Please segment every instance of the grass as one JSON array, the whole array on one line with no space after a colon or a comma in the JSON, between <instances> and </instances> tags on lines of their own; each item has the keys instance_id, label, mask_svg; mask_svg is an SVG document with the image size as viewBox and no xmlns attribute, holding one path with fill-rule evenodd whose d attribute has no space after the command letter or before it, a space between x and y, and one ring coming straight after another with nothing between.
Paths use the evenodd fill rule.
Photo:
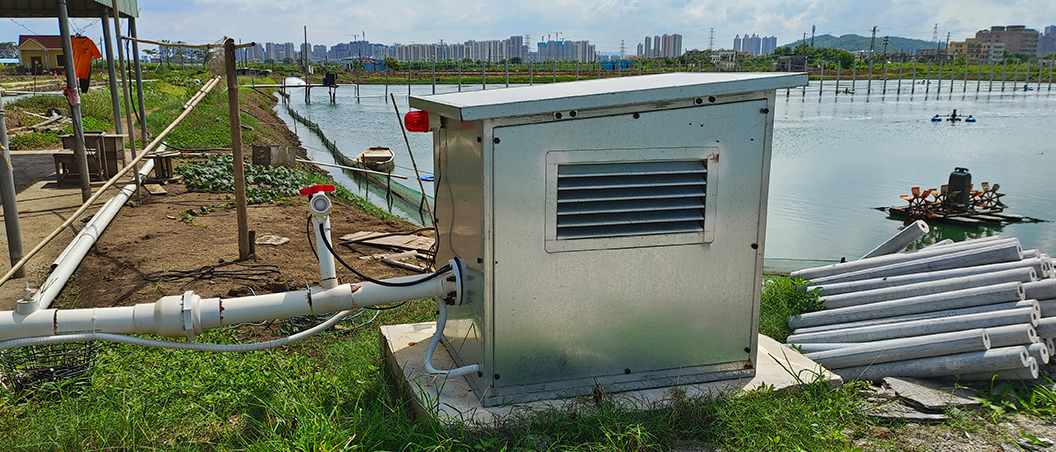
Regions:
<instances>
[{"instance_id":1,"label":"grass","mask_svg":"<svg viewBox=\"0 0 1056 452\"><path fill-rule=\"evenodd\" d=\"M583 398L566 408L520 415L497 427L476 431L443 428L435 423L416 420L409 406L393 390L378 351L380 337L375 324L347 332L330 332L288 348L263 352L230 354L178 351L102 343L98 364L84 385L0 394L0 450L61 450L149 448L183 450L586 450L639 451L718 446L731 450L844 450L852 445L846 431L858 431L869 424L861 413L857 388L848 385L834 390L818 380L782 392L767 387L735 397L691 397L676 389L670 392L670 406L631 406L617 397ZM433 318L432 301L420 300L380 314L376 323L387 324L427 321ZM800 295L786 278L770 278L763 296L790 306ZM236 343L240 336L231 330L206 332L201 342Z\"/></svg>"}]
</instances>

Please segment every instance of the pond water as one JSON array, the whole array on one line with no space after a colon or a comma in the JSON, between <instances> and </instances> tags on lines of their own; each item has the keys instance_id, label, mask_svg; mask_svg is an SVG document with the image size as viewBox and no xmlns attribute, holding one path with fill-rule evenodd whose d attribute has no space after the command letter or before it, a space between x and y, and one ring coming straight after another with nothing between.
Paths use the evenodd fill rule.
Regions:
<instances>
[{"instance_id":1,"label":"pond water","mask_svg":"<svg viewBox=\"0 0 1056 452\"><path fill-rule=\"evenodd\" d=\"M1030 91L997 82L991 90L988 82L943 81L941 89L935 79L928 85L889 81L885 89L881 80L870 83L841 81L838 95L833 81L777 93L765 252L769 267L797 268L823 261L858 258L899 230L903 223L874 208L905 204L899 195L910 193L910 187L939 188L956 166L969 168L977 189L981 182L999 183L1009 213L1056 221L1056 98L1046 83L1031 82ZM303 91L292 91L289 106L311 120L350 158L371 146L388 146L397 153L395 174L409 176L407 180L392 180L419 190L398 119L387 94L392 92L401 114L407 113L407 85L376 85L359 87L343 86L336 90L336 104L330 104L326 89L313 88L311 104L305 104ZM1051 254L1056 252L1056 223L1046 221L994 227L966 228L934 225L925 242L998 234L1018 237L1026 250L1036 248ZM408 140L420 173L431 174L432 134L408 133ZM303 126L295 123L280 105L279 114L298 133L313 160L334 162L321 142ZM348 174L335 173L336 180L382 206L389 205L383 189L359 188ZM961 116L974 115L978 123L934 123L929 119L936 114L947 115L955 108ZM423 220L419 205L395 203L393 211L421 225ZM430 85L411 85L413 96L433 93ZM456 85L436 85L437 94L459 91ZM482 89L477 85L461 87L463 91ZM855 94L841 93L848 88Z\"/></svg>"}]
</instances>

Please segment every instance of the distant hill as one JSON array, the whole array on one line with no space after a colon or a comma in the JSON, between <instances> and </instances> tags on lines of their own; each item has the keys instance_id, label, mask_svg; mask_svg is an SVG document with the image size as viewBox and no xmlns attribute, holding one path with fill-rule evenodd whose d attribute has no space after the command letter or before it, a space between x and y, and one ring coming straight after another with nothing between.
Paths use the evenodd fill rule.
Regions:
<instances>
[{"instance_id":1,"label":"distant hill","mask_svg":"<svg viewBox=\"0 0 1056 452\"><path fill-rule=\"evenodd\" d=\"M814 37L814 47L834 48L854 52L861 50L869 50L871 37L849 34L837 37L827 34ZM889 37L888 52L904 51L911 54L923 49L935 49L937 44L933 41L895 37ZM881 36L876 36L875 51L879 52L883 50L883 40ZM802 40L797 40L784 46L797 46L801 44ZM939 44L944 48L945 42ZM810 43L810 37L806 42Z\"/></svg>"}]
</instances>

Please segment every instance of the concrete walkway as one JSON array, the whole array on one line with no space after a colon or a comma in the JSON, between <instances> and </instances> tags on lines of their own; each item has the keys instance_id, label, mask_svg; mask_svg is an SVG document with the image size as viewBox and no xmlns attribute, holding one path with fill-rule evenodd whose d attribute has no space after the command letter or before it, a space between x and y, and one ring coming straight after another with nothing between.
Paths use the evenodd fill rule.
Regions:
<instances>
[{"instance_id":1,"label":"concrete walkway","mask_svg":"<svg viewBox=\"0 0 1056 452\"><path fill-rule=\"evenodd\" d=\"M11 151L24 252L28 252L72 215L82 204L80 189L74 186L59 187L55 182L53 154L58 150L38 151ZM14 308L16 300L21 298L24 286L27 280L34 289L44 282L50 270L50 265L71 241L85 223L76 221L41 250L26 264L26 278L13 278L0 286L0 310L9 310ZM0 228L0 247L0 271L6 273L11 267L8 257L8 243L6 228ZM89 218L110 196L102 196L82 218Z\"/></svg>"}]
</instances>

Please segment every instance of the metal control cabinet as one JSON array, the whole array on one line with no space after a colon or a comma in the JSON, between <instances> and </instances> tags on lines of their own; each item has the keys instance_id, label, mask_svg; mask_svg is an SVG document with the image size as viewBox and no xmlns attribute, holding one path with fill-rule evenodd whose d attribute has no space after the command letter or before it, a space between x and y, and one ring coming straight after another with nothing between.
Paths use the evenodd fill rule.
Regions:
<instances>
[{"instance_id":1,"label":"metal control cabinet","mask_svg":"<svg viewBox=\"0 0 1056 452\"><path fill-rule=\"evenodd\" d=\"M679 73L414 97L409 105L430 113L434 139L437 263L457 256L467 265L464 304L450 308L446 331L447 347L460 365L479 363L482 372L467 377L485 406L589 393L598 385L611 392L752 376L755 359L775 90L806 84L805 74L717 74Z\"/></svg>"}]
</instances>

